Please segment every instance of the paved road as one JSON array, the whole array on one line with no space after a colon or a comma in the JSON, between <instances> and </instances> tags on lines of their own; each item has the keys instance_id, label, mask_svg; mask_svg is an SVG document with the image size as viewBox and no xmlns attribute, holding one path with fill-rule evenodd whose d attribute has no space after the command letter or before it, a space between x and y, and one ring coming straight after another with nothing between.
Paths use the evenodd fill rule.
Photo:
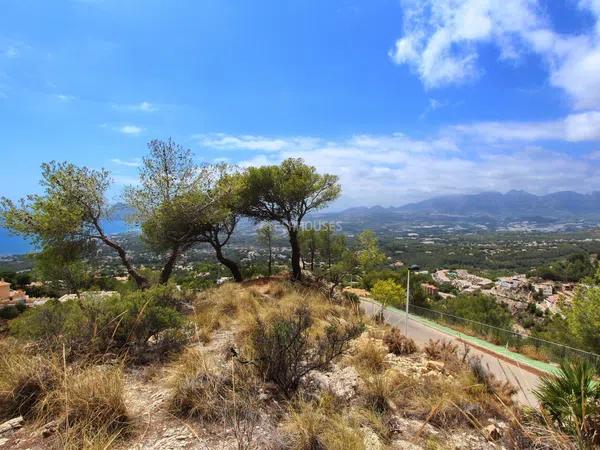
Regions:
<instances>
[{"instance_id":1,"label":"paved road","mask_svg":"<svg viewBox=\"0 0 600 450\"><path fill-rule=\"evenodd\" d=\"M532 392L539 385L539 378L536 374L524 369L515 362L515 364L507 362L477 348L471 347L470 354L481 357L482 364L500 380L507 380L518 388L517 400L524 405L536 406L537 402ZM445 339L453 342L461 346L464 344L455 337L438 330L429 327L422 323L409 318L408 325L408 334L405 330L405 312L386 310L384 314L386 322L400 329L403 334L407 335L411 338L420 346L424 346L430 339L437 340ZM365 312L372 315L378 311L379 307L367 300L361 300L361 306Z\"/></svg>"}]
</instances>

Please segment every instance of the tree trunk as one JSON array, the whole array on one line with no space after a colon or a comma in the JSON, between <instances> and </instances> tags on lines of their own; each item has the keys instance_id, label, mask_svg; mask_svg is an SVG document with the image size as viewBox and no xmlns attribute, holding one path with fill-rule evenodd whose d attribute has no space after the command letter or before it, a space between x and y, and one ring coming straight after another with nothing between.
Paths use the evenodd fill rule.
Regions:
<instances>
[{"instance_id":1,"label":"tree trunk","mask_svg":"<svg viewBox=\"0 0 600 450\"><path fill-rule=\"evenodd\" d=\"M292 228L288 230L291 249L292 278L292 281L301 281L302 277L301 266L300 261L301 253L300 246L298 240L298 231Z\"/></svg>"},{"instance_id":2,"label":"tree trunk","mask_svg":"<svg viewBox=\"0 0 600 450\"><path fill-rule=\"evenodd\" d=\"M268 268L268 276L270 277L272 274L272 249L270 239L269 240L269 249Z\"/></svg>"},{"instance_id":3,"label":"tree trunk","mask_svg":"<svg viewBox=\"0 0 600 450\"><path fill-rule=\"evenodd\" d=\"M233 277L236 282L242 282L243 278L241 272L237 263L225 257L222 252L221 248L217 245L213 245L214 250L215 248L216 257L218 261L229 269Z\"/></svg>"},{"instance_id":4,"label":"tree trunk","mask_svg":"<svg viewBox=\"0 0 600 450\"><path fill-rule=\"evenodd\" d=\"M178 245L172 249L171 254L165 264L161 272L159 282L161 284L166 284L171 276L174 266L180 253L180 249Z\"/></svg>"},{"instance_id":5,"label":"tree trunk","mask_svg":"<svg viewBox=\"0 0 600 450\"><path fill-rule=\"evenodd\" d=\"M101 239L105 244L117 251L120 258L128 273L132 278L135 282L138 288L143 290L149 287L149 283L147 279L138 273L133 267L127 256L125 251L120 245L104 236Z\"/></svg>"}]
</instances>

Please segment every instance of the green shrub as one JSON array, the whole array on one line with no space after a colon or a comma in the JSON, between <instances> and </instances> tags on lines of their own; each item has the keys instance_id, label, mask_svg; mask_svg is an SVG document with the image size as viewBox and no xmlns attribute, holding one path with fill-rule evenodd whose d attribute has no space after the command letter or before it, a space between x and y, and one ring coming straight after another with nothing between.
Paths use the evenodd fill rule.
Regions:
<instances>
[{"instance_id":1,"label":"green shrub","mask_svg":"<svg viewBox=\"0 0 600 450\"><path fill-rule=\"evenodd\" d=\"M579 442L587 444L600 445L600 386L595 379L596 374L592 365L586 361L579 362L562 362L558 374L544 377L539 388L535 393L543 409L558 423L562 430L577 437Z\"/></svg>"},{"instance_id":2,"label":"green shrub","mask_svg":"<svg viewBox=\"0 0 600 450\"><path fill-rule=\"evenodd\" d=\"M136 353L146 350L150 336L157 336L157 340L172 343L173 338L178 333L166 333L165 330L180 330L183 324L183 315L176 310L177 300L172 296L167 295L163 287L129 293L122 296L100 297L85 297L79 300L70 300L63 303L56 301L50 301L43 305L30 309L11 323L10 329L12 334L20 338L36 341L43 346L58 348L65 344L70 351L76 354L81 353L90 354L129 349Z\"/></svg>"}]
</instances>

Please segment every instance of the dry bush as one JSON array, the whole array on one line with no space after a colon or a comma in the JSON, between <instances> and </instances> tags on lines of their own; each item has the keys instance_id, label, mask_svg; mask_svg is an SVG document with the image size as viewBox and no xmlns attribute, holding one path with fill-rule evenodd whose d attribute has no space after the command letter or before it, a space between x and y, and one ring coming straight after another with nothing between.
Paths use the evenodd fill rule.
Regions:
<instances>
[{"instance_id":1,"label":"dry bush","mask_svg":"<svg viewBox=\"0 0 600 450\"><path fill-rule=\"evenodd\" d=\"M406 355L415 353L418 349L413 339L408 338L402 334L398 328L390 328L385 334L383 338L383 342L387 345L389 352L398 355Z\"/></svg>"},{"instance_id":2,"label":"dry bush","mask_svg":"<svg viewBox=\"0 0 600 450\"><path fill-rule=\"evenodd\" d=\"M276 299L280 299L284 297L284 295L289 294L293 289L291 285L287 282L281 282L271 281L268 286L265 290L265 294Z\"/></svg>"},{"instance_id":3,"label":"dry bush","mask_svg":"<svg viewBox=\"0 0 600 450\"><path fill-rule=\"evenodd\" d=\"M278 308L261 315L257 315L254 319L240 335L244 338L243 349L248 354L243 357L250 361L263 379L274 383L285 397L289 397L297 388L302 377L312 370L325 370L333 360L348 350L349 342L363 331L362 323L347 323L337 320L316 324L313 314L313 304L304 303L299 306Z\"/></svg>"},{"instance_id":4,"label":"dry bush","mask_svg":"<svg viewBox=\"0 0 600 450\"><path fill-rule=\"evenodd\" d=\"M59 382L60 374L56 360L39 356L34 356L14 350L7 349L0 354L0 419L9 419L21 415L27 418L37 415L39 404L48 393Z\"/></svg>"},{"instance_id":5,"label":"dry bush","mask_svg":"<svg viewBox=\"0 0 600 450\"><path fill-rule=\"evenodd\" d=\"M286 448L297 450L364 450L365 446L362 432L357 422L349 418L346 411L331 407L324 398L316 402L308 402L300 400L290 408L288 417L283 421L282 426L286 439Z\"/></svg>"},{"instance_id":6,"label":"dry bush","mask_svg":"<svg viewBox=\"0 0 600 450\"><path fill-rule=\"evenodd\" d=\"M222 417L223 398L226 394L226 387L215 361L202 352L195 350L188 350L173 364L168 381L168 385L171 390L171 396L169 400L169 408L172 413L179 416L200 418L207 421L214 421Z\"/></svg>"},{"instance_id":7,"label":"dry bush","mask_svg":"<svg viewBox=\"0 0 600 450\"><path fill-rule=\"evenodd\" d=\"M380 340L370 338L366 336L363 336L355 342L353 354L348 360L356 367L368 373L380 373L384 371L387 365L385 359L388 350L383 345Z\"/></svg>"},{"instance_id":8,"label":"dry bush","mask_svg":"<svg viewBox=\"0 0 600 450\"><path fill-rule=\"evenodd\" d=\"M256 400L258 389L258 382L252 375L252 371L248 366L237 363L235 359L230 360L229 364L221 364L209 355L194 349L189 349L172 365L167 382L171 392L169 400L169 408L172 413L178 416L198 418L208 422L213 422L221 420L256 420Z\"/></svg>"},{"instance_id":9,"label":"dry bush","mask_svg":"<svg viewBox=\"0 0 600 450\"><path fill-rule=\"evenodd\" d=\"M457 346L446 340L435 340L430 339L426 345L423 350L431 360L449 361L458 358L458 346Z\"/></svg>"}]
</instances>

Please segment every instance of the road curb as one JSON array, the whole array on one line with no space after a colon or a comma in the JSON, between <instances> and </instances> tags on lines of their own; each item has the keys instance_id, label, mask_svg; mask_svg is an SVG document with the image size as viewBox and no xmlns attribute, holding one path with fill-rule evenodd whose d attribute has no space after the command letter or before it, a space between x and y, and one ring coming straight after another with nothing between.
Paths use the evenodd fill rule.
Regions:
<instances>
[{"instance_id":1,"label":"road curb","mask_svg":"<svg viewBox=\"0 0 600 450\"><path fill-rule=\"evenodd\" d=\"M546 376L555 372L559 368L554 368L549 364L538 361L527 362L529 358L524 355L517 353L514 358L506 354L506 352L515 353L511 351L499 352L486 346L480 345L470 339L467 339L465 335L460 332L430 320L409 313L409 319L456 339L463 344L468 345L478 350L539 377ZM375 306L381 306L381 304L371 299L362 297L361 300L369 303ZM389 311L404 314L406 312L394 307L386 307L385 309ZM543 364L549 366L547 370L537 367L535 367ZM474 339L483 340L480 337ZM496 344L488 343L491 346Z\"/></svg>"}]
</instances>

